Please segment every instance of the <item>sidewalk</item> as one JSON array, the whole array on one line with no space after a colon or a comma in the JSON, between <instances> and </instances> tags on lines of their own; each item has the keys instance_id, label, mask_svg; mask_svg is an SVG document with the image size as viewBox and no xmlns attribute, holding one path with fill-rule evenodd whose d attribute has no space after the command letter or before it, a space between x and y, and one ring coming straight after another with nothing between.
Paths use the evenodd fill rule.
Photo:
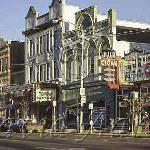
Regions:
<instances>
[{"instance_id":1,"label":"sidewalk","mask_svg":"<svg viewBox=\"0 0 150 150\"><path fill-rule=\"evenodd\" d=\"M99 138L114 139L116 138L129 139L139 138L148 139L150 140L150 134L141 133L141 134L136 135L132 136L131 133L125 133L127 134L119 133L121 134L117 133L108 133L96 132L90 133L89 130L84 130L84 132L82 133L73 132L71 129L71 132L53 132L37 133L7 133L8 134L1 132L0 133L0 138L10 138L17 137L22 139L25 138L25 139L30 138L58 138L75 139L79 138L82 139L82 138L85 139L90 139L90 140Z\"/></svg>"}]
</instances>

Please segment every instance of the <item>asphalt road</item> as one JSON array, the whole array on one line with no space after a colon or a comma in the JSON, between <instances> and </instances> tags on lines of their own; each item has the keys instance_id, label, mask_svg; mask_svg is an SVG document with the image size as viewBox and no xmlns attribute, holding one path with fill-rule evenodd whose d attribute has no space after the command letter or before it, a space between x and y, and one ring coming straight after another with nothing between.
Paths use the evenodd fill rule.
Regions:
<instances>
[{"instance_id":1,"label":"asphalt road","mask_svg":"<svg viewBox=\"0 0 150 150\"><path fill-rule=\"evenodd\" d=\"M102 137L96 136L90 137L85 140L81 142L76 142L75 138L78 139L82 138L78 136L79 137L70 136L59 138L44 138L40 139L39 137L35 136L33 137L29 137L24 139L16 137L10 138L9 139L0 137L0 150L150 150L150 139L145 139L141 138L137 139L133 138L118 138Z\"/></svg>"}]
</instances>

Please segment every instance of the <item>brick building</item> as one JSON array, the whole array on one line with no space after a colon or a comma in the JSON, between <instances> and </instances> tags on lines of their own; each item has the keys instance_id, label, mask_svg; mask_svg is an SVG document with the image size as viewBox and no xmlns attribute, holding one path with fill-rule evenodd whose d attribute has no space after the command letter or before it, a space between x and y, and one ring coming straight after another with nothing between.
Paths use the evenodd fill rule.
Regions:
<instances>
[{"instance_id":1,"label":"brick building","mask_svg":"<svg viewBox=\"0 0 150 150\"><path fill-rule=\"evenodd\" d=\"M9 101L10 97L15 96L16 93L12 92L9 88L15 85L19 85L23 84L25 80L24 77L24 42L15 41L11 41L7 40L1 38L0 41L0 86L0 93L1 97L0 101L1 105L1 108L2 112L4 107L4 111L6 107L5 104L9 104L10 103Z\"/></svg>"}]
</instances>

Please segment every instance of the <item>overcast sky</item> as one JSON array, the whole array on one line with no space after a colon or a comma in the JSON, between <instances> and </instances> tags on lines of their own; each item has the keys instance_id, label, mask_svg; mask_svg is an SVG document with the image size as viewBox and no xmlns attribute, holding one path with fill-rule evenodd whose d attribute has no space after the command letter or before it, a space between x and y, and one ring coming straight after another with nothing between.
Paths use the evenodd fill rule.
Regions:
<instances>
[{"instance_id":1,"label":"overcast sky","mask_svg":"<svg viewBox=\"0 0 150 150\"><path fill-rule=\"evenodd\" d=\"M23 29L24 31L25 22L24 18L26 15L30 5L34 6L38 12L43 13L49 12L48 11L48 7L51 3L51 0L0 0L1 1L0 6L0 37L5 38L12 40L24 40L24 38L22 34ZM137 21L141 22L150 23L150 0L66 0L66 3L74 5L80 6L80 8L84 8L89 6L92 5L97 5L99 10L99 13L103 14L107 14L107 11L111 8L115 8L117 11L117 16L119 19L123 19Z\"/></svg>"}]
</instances>

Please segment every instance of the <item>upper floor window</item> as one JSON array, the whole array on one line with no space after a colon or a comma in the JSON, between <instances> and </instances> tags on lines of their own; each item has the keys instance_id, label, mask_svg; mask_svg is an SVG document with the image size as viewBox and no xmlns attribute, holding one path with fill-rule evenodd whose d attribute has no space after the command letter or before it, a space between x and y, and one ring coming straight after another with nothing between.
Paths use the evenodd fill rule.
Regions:
<instances>
[{"instance_id":1,"label":"upper floor window","mask_svg":"<svg viewBox=\"0 0 150 150\"><path fill-rule=\"evenodd\" d=\"M40 54L39 49L39 37L37 37L36 40L36 44L37 54Z\"/></svg>"},{"instance_id":2,"label":"upper floor window","mask_svg":"<svg viewBox=\"0 0 150 150\"><path fill-rule=\"evenodd\" d=\"M32 40L30 40L30 56L34 56L35 54L35 42L32 38Z\"/></svg>"},{"instance_id":3,"label":"upper floor window","mask_svg":"<svg viewBox=\"0 0 150 150\"><path fill-rule=\"evenodd\" d=\"M43 39L41 35L40 38L40 54L43 54L43 40L41 39Z\"/></svg>"},{"instance_id":4,"label":"upper floor window","mask_svg":"<svg viewBox=\"0 0 150 150\"><path fill-rule=\"evenodd\" d=\"M49 81L51 77L50 76L50 63L47 63L47 68L46 66L47 70L47 81Z\"/></svg>"},{"instance_id":5,"label":"upper floor window","mask_svg":"<svg viewBox=\"0 0 150 150\"><path fill-rule=\"evenodd\" d=\"M32 56L33 48L33 40L30 40L30 56Z\"/></svg>"},{"instance_id":6,"label":"upper floor window","mask_svg":"<svg viewBox=\"0 0 150 150\"><path fill-rule=\"evenodd\" d=\"M49 51L49 34L46 34L46 47L47 45L46 50Z\"/></svg>"}]
</instances>

